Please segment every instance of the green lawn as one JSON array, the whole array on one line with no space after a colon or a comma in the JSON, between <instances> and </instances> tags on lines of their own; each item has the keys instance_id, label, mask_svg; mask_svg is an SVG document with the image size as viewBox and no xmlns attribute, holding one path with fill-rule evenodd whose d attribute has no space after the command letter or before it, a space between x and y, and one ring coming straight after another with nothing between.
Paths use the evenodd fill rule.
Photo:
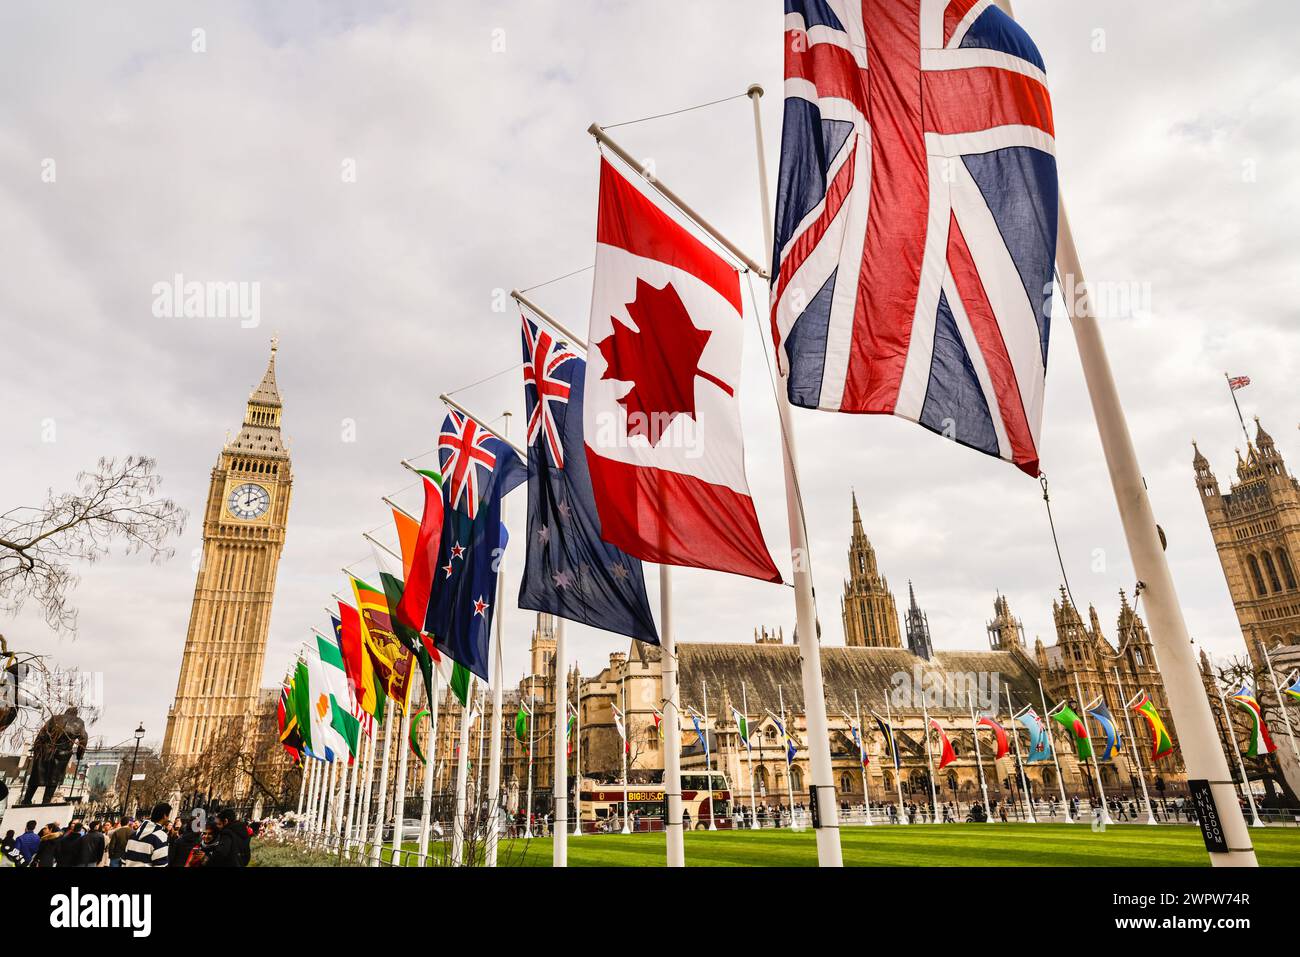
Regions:
<instances>
[{"instance_id":1,"label":"green lawn","mask_svg":"<svg viewBox=\"0 0 1300 957\"><path fill-rule=\"evenodd\" d=\"M1047 824L848 826L841 831L846 866L1208 866L1208 860L1198 829L1193 826L1118 825L1096 833L1087 825ZM766 830L762 831L693 831L686 834L686 861L692 866L814 866L816 862L815 840L811 831ZM663 834L616 835L569 837L568 856L570 866L662 866L665 860ZM1262 866L1300 866L1300 828L1253 829L1251 835ZM548 837L529 840L502 840L499 861L505 866L551 866L552 842Z\"/></svg>"}]
</instances>

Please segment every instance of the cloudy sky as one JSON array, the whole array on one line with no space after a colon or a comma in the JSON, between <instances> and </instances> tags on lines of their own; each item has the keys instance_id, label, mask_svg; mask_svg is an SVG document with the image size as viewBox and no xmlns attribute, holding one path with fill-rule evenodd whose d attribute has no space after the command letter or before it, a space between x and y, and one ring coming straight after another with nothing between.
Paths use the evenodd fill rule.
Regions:
<instances>
[{"instance_id":1,"label":"cloudy sky","mask_svg":"<svg viewBox=\"0 0 1300 957\"><path fill-rule=\"evenodd\" d=\"M189 527L165 566L117 557L82 571L77 635L53 635L32 608L0 626L13 644L104 675L105 713L95 732L119 741L140 721L160 741L186 634L209 470L265 366L270 335L280 335L279 373L296 483L263 677L275 682L349 564L367 554L360 533L386 522L385 493L415 506L399 459L431 449L442 414L437 395L512 369L457 396L486 417L522 410L516 313L500 306L503 289L534 286L592 263L597 151L586 130L738 94L761 82L769 153L780 138L781 4L736 0L696 3L532 2L7 4L0 8L0 248L8 275L0 290L5 335L0 506L33 503L103 455L156 456L166 492L192 511ZM1241 652L1239 632L1192 481L1190 441L1196 437L1226 483L1241 435L1221 373L1250 374L1255 384L1240 394L1247 414L1259 413L1295 466L1300 339L1293 296L1295 223L1300 216L1300 88L1293 47L1300 11L1280 3L1017 0L1017 12L1042 49L1052 83L1062 184L1088 277L1137 291L1136 307L1105 318L1104 333L1193 635L1216 653ZM995 591L1006 593L1030 636L1052 637L1051 600L1061 580L1037 484L1009 466L957 447L901 420L795 411L824 641L838 644L851 486L900 606L912 578L940 648L982 648ZM1133 580L1069 328L1062 318L1052 339L1042 451L1073 591L1112 629L1120 590ZM743 100L618 129L617 137L756 257L763 245L749 104ZM790 590L686 569L675 577L678 640L747 640L758 625L793 627ZM774 409L757 324L750 323L742 389L750 479L767 541L779 559L787 543ZM260 325L245 329L236 318L155 318L152 287L173 278L260 283ZM589 271L535 290L540 303L580 327L587 321ZM576 627L571 642L588 674L625 643ZM507 674L523 671L531 615L515 611L506 618ZM517 589L519 560L507 558L508 592Z\"/></svg>"}]
</instances>

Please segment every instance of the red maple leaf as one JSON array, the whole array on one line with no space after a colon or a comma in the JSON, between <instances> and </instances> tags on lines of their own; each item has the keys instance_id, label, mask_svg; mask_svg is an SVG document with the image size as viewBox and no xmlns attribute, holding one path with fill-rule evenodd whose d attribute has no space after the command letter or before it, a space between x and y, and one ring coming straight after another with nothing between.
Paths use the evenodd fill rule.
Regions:
<instances>
[{"instance_id":1,"label":"red maple leaf","mask_svg":"<svg viewBox=\"0 0 1300 957\"><path fill-rule=\"evenodd\" d=\"M734 394L732 387L713 375L699 368L699 360L713 332L695 327L674 286L669 282L660 290L638 277L634 301L627 304L628 314L637 326L636 330L611 317L614 333L596 344L607 366L601 378L632 382L633 386L619 401L628 412L628 436L643 435L654 445L679 414L695 418L695 378L700 377L713 383L730 395Z\"/></svg>"}]
</instances>

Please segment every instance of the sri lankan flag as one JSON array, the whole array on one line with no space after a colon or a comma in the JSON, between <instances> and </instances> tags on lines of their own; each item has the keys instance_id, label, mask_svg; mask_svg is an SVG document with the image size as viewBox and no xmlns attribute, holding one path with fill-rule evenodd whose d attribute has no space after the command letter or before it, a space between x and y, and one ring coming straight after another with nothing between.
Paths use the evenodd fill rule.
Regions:
<instances>
[{"instance_id":1,"label":"sri lankan flag","mask_svg":"<svg viewBox=\"0 0 1300 957\"><path fill-rule=\"evenodd\" d=\"M1165 725L1154 703L1145 691L1140 691L1136 700L1131 706L1131 710L1142 716L1147 722L1152 732L1153 742L1152 761L1154 762L1174 751L1174 745Z\"/></svg>"},{"instance_id":2,"label":"sri lankan flag","mask_svg":"<svg viewBox=\"0 0 1300 957\"><path fill-rule=\"evenodd\" d=\"M1244 682L1240 690L1227 698L1248 714L1251 724L1246 754L1252 758L1273 753L1276 749L1263 717L1261 708L1253 692Z\"/></svg>"},{"instance_id":3,"label":"sri lankan flag","mask_svg":"<svg viewBox=\"0 0 1300 957\"><path fill-rule=\"evenodd\" d=\"M1049 716L1072 734L1078 758L1081 762L1093 757L1093 749L1087 728L1083 721L1067 702Z\"/></svg>"},{"instance_id":4,"label":"sri lankan flag","mask_svg":"<svg viewBox=\"0 0 1300 957\"><path fill-rule=\"evenodd\" d=\"M387 696L404 708L409 699L413 655L395 635L385 594L357 578L353 578L353 587L362 628L363 642L372 662L378 684L382 686Z\"/></svg>"},{"instance_id":5,"label":"sri lankan flag","mask_svg":"<svg viewBox=\"0 0 1300 957\"><path fill-rule=\"evenodd\" d=\"M376 680L373 662L366 652L361 630L361 622L357 609L343 601L338 600L339 615L331 619L343 658L348 680L352 687L354 697L362 714L382 718L385 693Z\"/></svg>"}]
</instances>

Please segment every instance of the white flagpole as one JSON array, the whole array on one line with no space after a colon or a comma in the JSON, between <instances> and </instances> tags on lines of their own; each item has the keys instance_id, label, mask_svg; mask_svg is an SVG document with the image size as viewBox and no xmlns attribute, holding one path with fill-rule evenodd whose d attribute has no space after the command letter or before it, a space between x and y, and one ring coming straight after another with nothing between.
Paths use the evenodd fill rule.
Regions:
<instances>
[{"instance_id":1,"label":"white flagpole","mask_svg":"<svg viewBox=\"0 0 1300 957\"><path fill-rule=\"evenodd\" d=\"M710 812L709 831L716 831L716 808L714 800L713 760L709 743L709 717L707 687L707 682L702 682L704 732L705 736L704 740L706 753L706 770L709 792Z\"/></svg>"},{"instance_id":2,"label":"white flagpole","mask_svg":"<svg viewBox=\"0 0 1300 957\"><path fill-rule=\"evenodd\" d=\"M466 691L466 699L461 708L461 724L459 737L454 805L454 817L452 831L452 866L456 867L465 866L464 853L464 846L467 821L467 787L469 738L473 715L472 704L475 692L474 679L470 678L471 684Z\"/></svg>"},{"instance_id":3,"label":"white flagpole","mask_svg":"<svg viewBox=\"0 0 1300 957\"><path fill-rule=\"evenodd\" d=\"M1237 740L1229 711L1222 688L1216 679L1214 685L1219 697L1226 724L1226 733L1231 742L1236 761L1241 774L1242 788L1247 798L1251 810L1252 818L1251 827L1262 827L1263 823L1259 817L1249 780Z\"/></svg>"},{"instance_id":4,"label":"white flagpole","mask_svg":"<svg viewBox=\"0 0 1300 957\"><path fill-rule=\"evenodd\" d=\"M790 406L783 380L778 376L776 395L782 438L783 462L796 608L797 638L800 651L813 801L817 804L816 832L819 866L843 866L838 815L829 745L829 734L810 560L810 551L804 519ZM752 102L766 253L770 263L773 250L773 223L760 111L761 86L754 84L747 90Z\"/></svg>"},{"instance_id":5,"label":"white flagpole","mask_svg":"<svg viewBox=\"0 0 1300 957\"><path fill-rule=\"evenodd\" d=\"M439 674L437 667L432 667L432 686L429 725L422 779L422 792L421 825L418 846L418 853L421 866L427 866L432 822L432 803L434 784L434 775L438 736L438 721L440 701Z\"/></svg>"},{"instance_id":6,"label":"white flagpole","mask_svg":"<svg viewBox=\"0 0 1300 957\"><path fill-rule=\"evenodd\" d=\"M886 706L890 749L892 753L891 758L894 764L894 774L896 783L898 807L898 820L900 825L905 825L909 823L906 816L903 798L901 775L902 771L901 760L898 750L898 742L892 726L892 713L887 692L883 692L882 697Z\"/></svg>"},{"instance_id":7,"label":"white flagpole","mask_svg":"<svg viewBox=\"0 0 1300 957\"><path fill-rule=\"evenodd\" d=\"M568 671L566 641L566 623L564 617L559 617L556 632L556 641L554 662L555 672L555 732L553 736L554 765L552 790L554 811L552 867L567 867L568 805L567 717L568 699Z\"/></svg>"},{"instance_id":8,"label":"white flagpole","mask_svg":"<svg viewBox=\"0 0 1300 957\"><path fill-rule=\"evenodd\" d=\"M671 867L685 867L681 788L680 749L681 742L678 680L677 676L678 664L673 628L671 567L667 565L659 565L660 593L660 628L664 734L665 738L665 798L668 818L665 824L666 850L666 866Z\"/></svg>"},{"instance_id":9,"label":"white flagpole","mask_svg":"<svg viewBox=\"0 0 1300 957\"><path fill-rule=\"evenodd\" d=\"M530 675L529 696L527 710L529 733L527 794L525 839L533 838L532 825L533 769L534 757L534 726L535 722L534 709L534 679Z\"/></svg>"},{"instance_id":10,"label":"white flagpole","mask_svg":"<svg viewBox=\"0 0 1300 957\"><path fill-rule=\"evenodd\" d=\"M931 823L936 824L940 822L939 811L937 803L937 786L933 764L930 737L930 720L928 714L928 708L922 695L924 728L927 762L932 792Z\"/></svg>"},{"instance_id":11,"label":"white flagpole","mask_svg":"<svg viewBox=\"0 0 1300 957\"><path fill-rule=\"evenodd\" d=\"M574 761L574 805L573 814L574 820L573 837L580 836L582 832L581 809L581 705L581 678L580 674L576 677L574 690L575 704Z\"/></svg>"},{"instance_id":12,"label":"white flagpole","mask_svg":"<svg viewBox=\"0 0 1300 957\"><path fill-rule=\"evenodd\" d=\"M1077 700L1081 713L1078 717L1083 724L1088 737L1089 746L1092 753L1093 770L1101 805L1101 817L1094 815L1095 819L1106 825L1113 824L1111 819L1100 772L1100 764L1097 753L1092 743L1091 732L1087 719L1087 711L1082 694L1080 681L1077 671L1074 675L1076 687Z\"/></svg>"},{"instance_id":13,"label":"white flagpole","mask_svg":"<svg viewBox=\"0 0 1300 957\"><path fill-rule=\"evenodd\" d=\"M308 792L304 819L302 823L303 832L309 835L314 831L314 813L318 776L318 761L314 758L308 758L312 762L309 768L309 777Z\"/></svg>"},{"instance_id":14,"label":"white flagpole","mask_svg":"<svg viewBox=\"0 0 1300 957\"><path fill-rule=\"evenodd\" d=\"M1097 321L1090 308L1083 272L1066 213L1063 195L1058 191L1057 266L1060 274L1072 281L1081 294L1067 303L1092 406L1134 569L1138 579L1144 584L1147 618L1189 779L1209 782L1225 832L1228 852L1209 854L1214 866L1258 866L1246 825L1230 781L1227 761L1217 743L1217 733L1162 543ZM1006 14L1011 15L1011 0L997 0Z\"/></svg>"},{"instance_id":15,"label":"white flagpole","mask_svg":"<svg viewBox=\"0 0 1300 957\"><path fill-rule=\"evenodd\" d=\"M360 776L364 765L364 750L359 749L359 753L352 758L353 765L350 786L346 800L343 828L343 843L345 851L350 851L357 794ZM358 741L359 746L364 745L363 738L359 736Z\"/></svg>"},{"instance_id":16,"label":"white flagpole","mask_svg":"<svg viewBox=\"0 0 1300 957\"><path fill-rule=\"evenodd\" d=\"M1040 692L1040 701L1043 712L1043 724L1052 753L1065 817L1065 823L1075 823L1070 811L1070 806L1064 786L1064 780L1059 758L1059 752L1052 735L1052 722L1049 716L1041 677L1037 681ZM1012 715L1012 722L1016 717Z\"/></svg>"},{"instance_id":17,"label":"white flagpole","mask_svg":"<svg viewBox=\"0 0 1300 957\"><path fill-rule=\"evenodd\" d=\"M491 810L485 843L485 864L489 867L497 866L500 819L501 768L503 728L503 700L504 682L502 654L504 615L499 613L502 609L504 594L504 551L498 558L498 569L497 608L494 612L494 660L492 690L493 700L489 750L488 803ZM503 437L508 439L511 412L503 412ZM504 526L507 518L508 496L501 499L501 521Z\"/></svg>"},{"instance_id":18,"label":"white flagpole","mask_svg":"<svg viewBox=\"0 0 1300 957\"><path fill-rule=\"evenodd\" d=\"M370 866L379 867L383 840L382 829L384 821L389 763L393 718L392 709L396 705L390 701L385 713L383 746L379 777L377 784L375 804L374 829L370 837Z\"/></svg>"},{"instance_id":19,"label":"white flagpole","mask_svg":"<svg viewBox=\"0 0 1300 957\"><path fill-rule=\"evenodd\" d=\"M392 853L391 862L393 866L403 866L402 843L404 836L403 820L405 816L405 805L408 765L410 718L411 720L410 689L408 684L407 699L402 708L402 717L397 745L398 750L397 773L393 807L394 826L391 844Z\"/></svg>"},{"instance_id":20,"label":"white flagpole","mask_svg":"<svg viewBox=\"0 0 1300 957\"><path fill-rule=\"evenodd\" d=\"M972 731L979 775L980 784L986 816L986 823L992 823L992 817L986 782L983 770L982 759L978 736L978 728L973 699L968 701L970 708Z\"/></svg>"},{"instance_id":21,"label":"white flagpole","mask_svg":"<svg viewBox=\"0 0 1300 957\"><path fill-rule=\"evenodd\" d=\"M296 817L301 819L306 791L306 786L308 774L307 759L305 753L300 753L300 788L298 800Z\"/></svg>"},{"instance_id":22,"label":"white flagpole","mask_svg":"<svg viewBox=\"0 0 1300 957\"><path fill-rule=\"evenodd\" d=\"M747 760L749 780L749 786L751 809L751 817L750 830L758 829L756 809L756 783L753 773L752 748L747 737L745 742L747 753ZM742 680L742 708L747 725L749 718L749 713L747 705L747 695L746 684Z\"/></svg>"},{"instance_id":23,"label":"white flagpole","mask_svg":"<svg viewBox=\"0 0 1300 957\"><path fill-rule=\"evenodd\" d=\"M629 821L627 793L628 789L628 767L627 763L628 747L628 720L626 700L626 683L627 663L625 660L623 677L621 683L622 717L623 732L621 736L623 799L623 818L621 834L631 834Z\"/></svg>"},{"instance_id":24,"label":"white flagpole","mask_svg":"<svg viewBox=\"0 0 1300 957\"><path fill-rule=\"evenodd\" d=\"M783 687L778 685L779 704L781 712L781 723L787 740L782 742L782 750L786 759L787 767L786 779L790 828L795 829L796 824L792 784L792 775L793 763L789 755L789 742L794 741L784 706L783 695Z\"/></svg>"},{"instance_id":25,"label":"white flagpole","mask_svg":"<svg viewBox=\"0 0 1300 957\"><path fill-rule=\"evenodd\" d=\"M1026 772L1018 735L1013 728L1012 732L1015 737L1016 754L1020 772L1022 791L1024 795L1027 811L1027 823L1037 823L1033 807L1032 796L1029 790ZM1014 715L1015 711L1010 694L1010 686L1004 686L1009 713Z\"/></svg>"},{"instance_id":26,"label":"white flagpole","mask_svg":"<svg viewBox=\"0 0 1300 957\"><path fill-rule=\"evenodd\" d=\"M1279 684L1276 673L1273 667L1269 650L1264 641L1260 640L1258 644L1263 654L1265 661L1274 689L1279 709L1282 713L1288 737L1297 762L1300 763L1300 748L1297 744L1296 739L1286 706L1286 701Z\"/></svg>"},{"instance_id":27,"label":"white flagpole","mask_svg":"<svg viewBox=\"0 0 1300 957\"><path fill-rule=\"evenodd\" d=\"M1136 760L1139 780L1147 813L1147 825L1154 825L1158 823L1155 818L1145 779L1145 772L1142 761L1139 755L1140 749L1134 733L1132 721L1117 666L1112 668L1119 697L1118 702L1124 713L1130 746L1130 752Z\"/></svg>"},{"instance_id":28,"label":"white flagpole","mask_svg":"<svg viewBox=\"0 0 1300 957\"><path fill-rule=\"evenodd\" d=\"M368 840L369 826L369 814L373 793L373 782L377 744L379 729L372 717L365 772L365 779L359 798L358 815L356 821L356 838L364 850Z\"/></svg>"},{"instance_id":29,"label":"white flagpole","mask_svg":"<svg viewBox=\"0 0 1300 957\"><path fill-rule=\"evenodd\" d=\"M865 817L865 824L869 826L874 824L871 814L865 758L866 754L866 746L865 727L863 726L858 692L855 687L854 691L855 707L855 713L859 742L859 762L864 799Z\"/></svg>"},{"instance_id":30,"label":"white flagpole","mask_svg":"<svg viewBox=\"0 0 1300 957\"><path fill-rule=\"evenodd\" d=\"M482 803L483 756L486 733L487 686L482 686L479 691L477 712L479 727L478 744L474 772L474 784L473 793L474 807L471 813L473 819L477 820L477 816Z\"/></svg>"}]
</instances>

